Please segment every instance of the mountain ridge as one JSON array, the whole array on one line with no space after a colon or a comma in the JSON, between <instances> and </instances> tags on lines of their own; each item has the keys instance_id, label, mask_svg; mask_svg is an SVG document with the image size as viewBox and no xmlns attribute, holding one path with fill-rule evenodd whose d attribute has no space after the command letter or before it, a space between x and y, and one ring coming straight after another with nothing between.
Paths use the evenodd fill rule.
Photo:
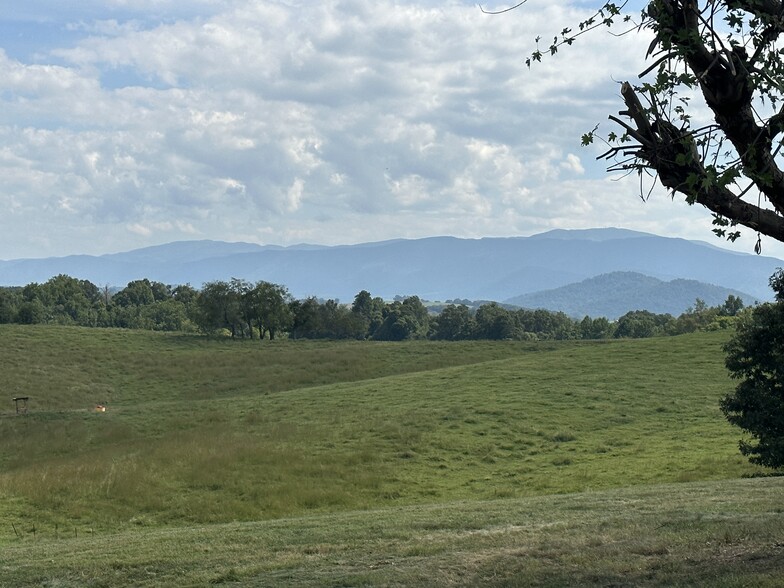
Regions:
<instances>
[{"instance_id":1,"label":"mountain ridge","mask_svg":"<svg viewBox=\"0 0 784 588\"><path fill-rule=\"evenodd\" d=\"M754 297L739 291L697 281L680 278L666 281L635 272L611 272L558 288L515 297L505 300L504 303L525 308L541 308L552 311L560 311L574 318L603 316L609 319L616 319L632 310L646 310L659 314L679 315L695 304L698 297L709 306L719 306L731 295L741 298L747 306L759 301Z\"/></svg>"},{"instance_id":2,"label":"mountain ridge","mask_svg":"<svg viewBox=\"0 0 784 588\"><path fill-rule=\"evenodd\" d=\"M667 282L676 279L694 280L744 293L758 300L771 299L767 280L783 260L725 250L709 244L615 228L575 230L555 230L528 237L515 237L468 239L444 236L417 239L397 239L353 245L326 246L307 244L285 246L203 240L178 242L99 256L80 255L52 258L0 261L0 285L17 286L43 281L62 273L98 284L122 287L131 280L145 278L171 284L190 284L199 287L205 282L236 277L251 281L264 280L285 285L296 298L315 296L349 301L361 290L389 299L397 295L417 295L430 301L461 298L505 301L513 297L555 289L615 271L635 272Z\"/></svg>"}]
</instances>

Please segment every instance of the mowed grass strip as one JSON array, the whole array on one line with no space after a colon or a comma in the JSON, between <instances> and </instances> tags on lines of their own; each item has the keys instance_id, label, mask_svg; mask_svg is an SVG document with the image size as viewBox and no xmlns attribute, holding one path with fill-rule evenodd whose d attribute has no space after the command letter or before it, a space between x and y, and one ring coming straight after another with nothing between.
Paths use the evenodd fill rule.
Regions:
<instances>
[{"instance_id":1,"label":"mowed grass strip","mask_svg":"<svg viewBox=\"0 0 784 588\"><path fill-rule=\"evenodd\" d=\"M142 528L122 533L85 533L75 537L62 530L59 537L28 537L4 546L0 554L0 578L8 586L197 586L208 585L285 586L658 586L779 587L784 573L784 510L781 505L784 477L672 484L519 499L456 502L308 516L270 521L170 528Z\"/></svg>"},{"instance_id":2,"label":"mowed grass strip","mask_svg":"<svg viewBox=\"0 0 784 588\"><path fill-rule=\"evenodd\" d=\"M268 519L312 512L331 512L409 504L575 492L654 483L734 478L755 472L737 452L738 431L728 425L718 410L718 399L733 386L723 369L721 345L727 335L712 333L670 338L585 344L578 343L510 345L475 342L456 345L417 342L380 346L290 342L260 351L222 341L221 353L211 354L217 342L144 334L111 333L106 353L120 355L137 346L158 357L156 365L177 364L177 353L197 353L205 369L235 379L236 389L188 398L184 391L201 386L201 372L177 368L180 381L165 380L176 390L168 396L160 382L149 385L162 392L152 398L147 387L136 395L132 386L124 389L123 400L99 415L86 409L35 411L25 417L7 416L0 419L4 471L0 475L0 543L16 539L8 522L19 521L42 529L63 526L117 530L126 527ZM330 369L317 363L305 367L297 358L300 352L313 359L343 353L374 358L376 377L334 376L338 383L316 387L311 376ZM265 351L289 358L305 387L258 387L255 368L227 360L235 353L266 361ZM92 330L62 330L78 348L91 349ZM137 382L156 375L141 363L121 376ZM86 362L84 370L71 372L73 380L95 381L96 365ZM254 377L235 375L246 368Z\"/></svg>"}]
</instances>

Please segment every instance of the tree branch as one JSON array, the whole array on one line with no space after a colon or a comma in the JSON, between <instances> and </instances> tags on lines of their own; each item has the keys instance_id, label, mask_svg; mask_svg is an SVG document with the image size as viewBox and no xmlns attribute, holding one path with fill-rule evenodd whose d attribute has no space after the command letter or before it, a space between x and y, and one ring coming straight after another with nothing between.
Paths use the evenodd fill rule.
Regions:
<instances>
[{"instance_id":1,"label":"tree branch","mask_svg":"<svg viewBox=\"0 0 784 588\"><path fill-rule=\"evenodd\" d=\"M778 0L731 0L726 3L729 8L738 9L745 11L769 22L771 20L780 20L782 16L782 2Z\"/></svg>"},{"instance_id":2,"label":"tree branch","mask_svg":"<svg viewBox=\"0 0 784 588\"><path fill-rule=\"evenodd\" d=\"M624 82L621 92L628 110L621 113L633 120L637 128L631 135L640 142L635 156L646 163L630 164L624 167L640 170L646 166L656 171L660 180L665 187L684 194L690 203L697 203L722 216L732 219L740 224L784 242L784 220L778 212L745 202L720 182L706 170L699 155L692 135L679 129L663 118L650 121L631 85ZM620 148L604 155L610 156L618 152Z\"/></svg>"},{"instance_id":3,"label":"tree branch","mask_svg":"<svg viewBox=\"0 0 784 588\"><path fill-rule=\"evenodd\" d=\"M729 52L728 59L722 59L719 52L714 53L707 48L701 35L699 7L696 0L658 0L656 4L666 9L655 14L657 33L665 44L676 48L685 63L697 78L707 104L714 113L716 121L734 147L740 157L743 173L752 180L779 213L784 213L784 175L772 156L772 143L769 132L757 124L752 104L754 97L752 81L749 77L750 69L744 49L736 46ZM776 18L780 19L781 2L770 0L748 0L728 3L750 11L762 12L771 17L775 9Z\"/></svg>"}]
</instances>

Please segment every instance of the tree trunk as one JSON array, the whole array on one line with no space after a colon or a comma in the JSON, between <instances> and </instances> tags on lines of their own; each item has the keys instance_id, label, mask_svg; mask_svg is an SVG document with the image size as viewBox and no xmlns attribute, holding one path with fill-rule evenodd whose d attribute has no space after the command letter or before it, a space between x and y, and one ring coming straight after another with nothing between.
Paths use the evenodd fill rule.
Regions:
<instances>
[{"instance_id":1,"label":"tree trunk","mask_svg":"<svg viewBox=\"0 0 784 588\"><path fill-rule=\"evenodd\" d=\"M257 318L257 322L259 331L259 339L263 344L265 333L265 331L261 318Z\"/></svg>"}]
</instances>

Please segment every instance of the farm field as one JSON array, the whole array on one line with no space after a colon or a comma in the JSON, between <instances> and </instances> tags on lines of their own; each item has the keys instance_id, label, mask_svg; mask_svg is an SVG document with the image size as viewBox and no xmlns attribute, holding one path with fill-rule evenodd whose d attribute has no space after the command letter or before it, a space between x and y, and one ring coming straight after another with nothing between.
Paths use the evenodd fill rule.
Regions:
<instances>
[{"instance_id":1,"label":"farm field","mask_svg":"<svg viewBox=\"0 0 784 588\"><path fill-rule=\"evenodd\" d=\"M7 397L0 412L0 585L201 585L211 583L335 585L562 585L571 577L584 584L698 585L710 576L713 585L772 585L784 570L783 478L764 477L737 452L738 431L725 422L717 402L733 385L722 368L724 332L665 338L583 343L460 342L233 342L151 332L3 325L0 329L0 367ZM29 414L16 416L11 396L30 395Z\"/></svg>"}]
</instances>

